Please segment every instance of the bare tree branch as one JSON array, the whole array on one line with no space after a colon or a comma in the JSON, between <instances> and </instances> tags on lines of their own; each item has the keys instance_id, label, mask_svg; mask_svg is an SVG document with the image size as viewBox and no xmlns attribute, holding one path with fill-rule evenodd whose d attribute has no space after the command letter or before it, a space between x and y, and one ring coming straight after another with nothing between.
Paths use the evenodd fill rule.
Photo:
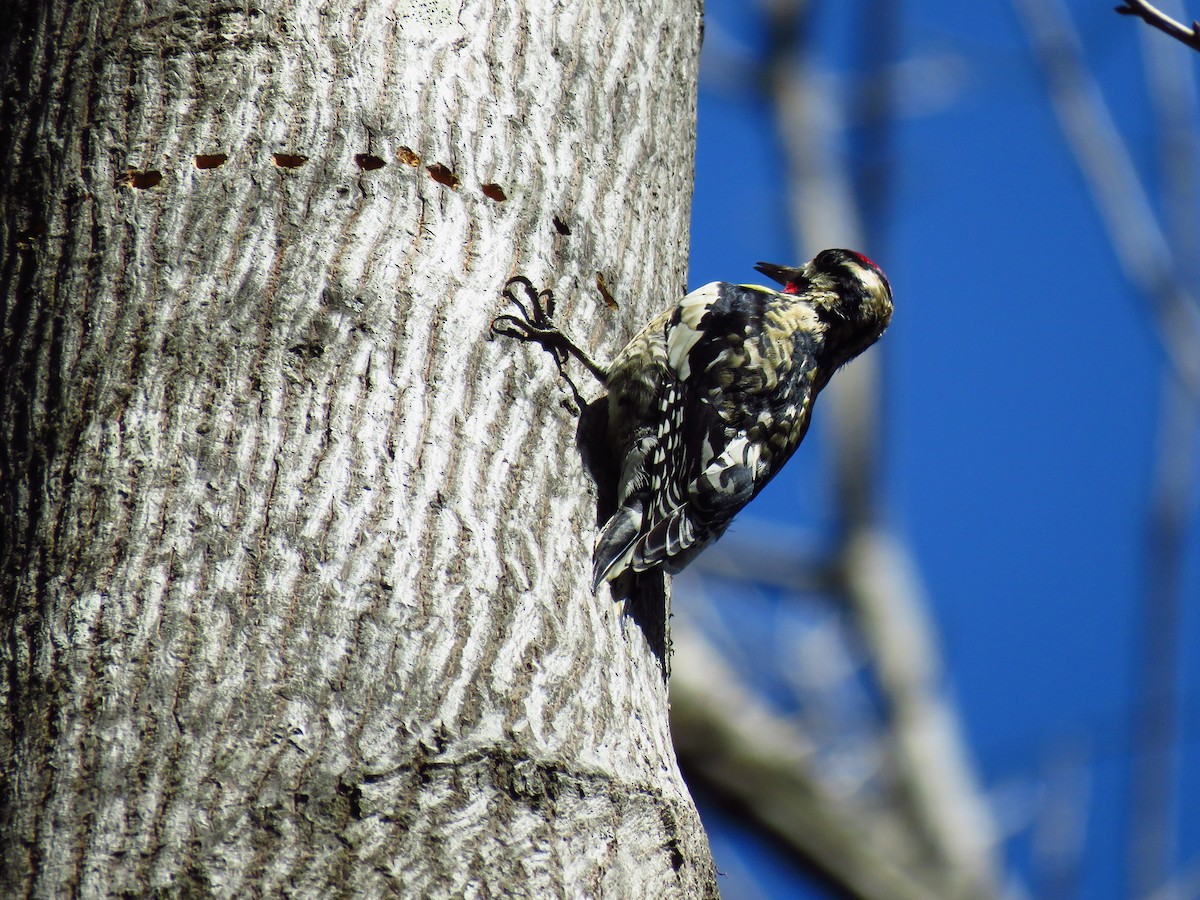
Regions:
<instances>
[{"instance_id":1,"label":"bare tree branch","mask_svg":"<svg viewBox=\"0 0 1200 900\"><path fill-rule=\"evenodd\" d=\"M1163 377L1158 426L1158 446L1146 527L1145 580L1134 688L1132 784L1128 848L1129 897L1145 897L1169 881L1176 830L1174 802L1178 779L1173 753L1179 734L1177 712L1180 647L1181 602L1192 502L1198 420L1195 401L1185 395L1173 378Z\"/></svg>"},{"instance_id":2,"label":"bare tree branch","mask_svg":"<svg viewBox=\"0 0 1200 900\"><path fill-rule=\"evenodd\" d=\"M1141 615L1134 715L1132 723L1135 755L1132 766L1128 856L1132 896L1145 896L1170 881L1175 834L1174 796L1179 778L1173 751L1180 734L1177 709L1181 648L1179 638L1188 538L1192 530L1194 481L1200 423L1195 399L1186 396L1169 373L1162 378L1158 419L1159 437L1146 525L1145 595ZM1200 228L1198 217L1197 147L1194 129L1196 98L1189 57L1185 51L1163 53L1148 31L1141 42L1155 124L1166 234L1180 280L1195 287L1198 269L1193 254Z\"/></svg>"},{"instance_id":3,"label":"bare tree branch","mask_svg":"<svg viewBox=\"0 0 1200 900\"><path fill-rule=\"evenodd\" d=\"M1200 325L1195 298L1177 282L1170 246L1104 99L1083 62L1079 38L1061 4L1042 0L1013 0L1038 58L1062 129L1091 190L1120 265L1130 283L1148 300L1156 335L1182 385L1191 397L1200 399Z\"/></svg>"},{"instance_id":4,"label":"bare tree branch","mask_svg":"<svg viewBox=\"0 0 1200 900\"><path fill-rule=\"evenodd\" d=\"M678 620L673 636L677 653L672 679L672 731L691 779L699 777L719 795L751 811L755 819L850 897L885 900L916 900L920 898L981 898L993 895L970 871L947 866L913 831L905 811L892 805L849 803L821 781L812 767L813 746L804 733L756 696L697 630Z\"/></svg>"},{"instance_id":5,"label":"bare tree branch","mask_svg":"<svg viewBox=\"0 0 1200 900\"><path fill-rule=\"evenodd\" d=\"M1153 27L1174 38L1195 50L1200 51L1200 22L1194 21L1190 28L1163 13L1145 0L1125 0L1125 5L1116 7L1115 12L1122 15L1138 17Z\"/></svg>"},{"instance_id":6,"label":"bare tree branch","mask_svg":"<svg viewBox=\"0 0 1200 900\"><path fill-rule=\"evenodd\" d=\"M914 565L902 545L885 537L875 525L880 428L881 355L873 352L855 361L827 390L833 402L832 428L835 445L837 506L845 522L837 563L845 577L839 592L853 611L888 702L890 735L898 769L905 784L910 819L941 852L949 868L972 873L978 885L994 883L992 852L994 837L988 815L980 803L955 716L939 688L939 654ZM866 246L860 209L844 159L834 141L845 129L836 95L807 62L802 28L792 28L793 41L778 45L770 82L788 164L788 191L803 257L825 246ZM886 115L886 108L875 105L873 113ZM881 22L891 18L880 9ZM788 14L780 5L776 15ZM802 17L799 7L790 15Z\"/></svg>"},{"instance_id":7,"label":"bare tree branch","mask_svg":"<svg viewBox=\"0 0 1200 900\"><path fill-rule=\"evenodd\" d=\"M1147 559L1133 728L1135 747L1128 855L1130 896L1145 897L1168 883L1174 828L1172 796L1177 788L1171 753L1177 739L1176 686L1178 676L1180 599L1197 447L1200 333L1196 311L1194 245L1199 226L1196 220L1195 138L1192 133L1193 85L1177 59L1167 59L1144 44L1150 89L1160 138L1161 181L1169 193L1163 200L1171 228L1163 228L1092 74L1088 70L1069 13L1059 4L1038 0L1015 2L1041 64L1062 128L1093 193L1120 265L1154 317L1174 378L1164 378L1159 416L1159 444L1147 528ZM1200 32L1194 24L1190 31L1149 4L1130 0L1117 12L1138 16L1195 49L1200 49Z\"/></svg>"},{"instance_id":8,"label":"bare tree branch","mask_svg":"<svg viewBox=\"0 0 1200 900\"><path fill-rule=\"evenodd\" d=\"M1091 794L1091 766L1093 761L1090 741L1077 736L1057 741L1043 761L1039 778L1041 789L1033 835L1034 886L1031 895L1048 900L1070 900L1079 896L1082 872L1081 861L1086 844L1088 817Z\"/></svg>"},{"instance_id":9,"label":"bare tree branch","mask_svg":"<svg viewBox=\"0 0 1200 900\"><path fill-rule=\"evenodd\" d=\"M887 799L832 788L810 762L818 739L740 686L725 657L707 641L676 631L672 698L673 734L690 782L706 784L855 897L987 897L997 893L993 828L969 767L955 716L942 688L940 662L915 570L904 548L877 530L880 354L872 353L855 361L826 390L824 420L835 448L834 502L840 521L834 546L827 550L795 534L764 541L744 532L727 537L698 564L704 570L796 592L822 591L853 612L855 636L866 646L874 678L886 696L887 718L871 735L871 750L887 762ZM871 222L880 222L886 199L886 148L871 159L875 167L851 174L840 146L849 118L872 125L867 141L884 147L893 94L878 71L867 71L856 97L812 64L805 40L811 6L806 0L772 0L767 6L772 47L758 78L773 105L786 159L787 200L796 237L796 258L806 258L823 247L842 246L874 251L862 228L863 194L869 195ZM887 64L895 14L894 0L877 0L868 19L876 24L863 49L871 67Z\"/></svg>"}]
</instances>

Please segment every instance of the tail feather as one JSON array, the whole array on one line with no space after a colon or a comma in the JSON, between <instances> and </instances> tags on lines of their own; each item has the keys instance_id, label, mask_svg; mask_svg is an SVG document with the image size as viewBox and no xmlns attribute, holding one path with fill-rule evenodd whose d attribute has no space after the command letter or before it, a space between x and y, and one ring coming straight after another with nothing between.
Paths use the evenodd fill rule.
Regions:
<instances>
[{"instance_id":1,"label":"tail feather","mask_svg":"<svg viewBox=\"0 0 1200 900\"><path fill-rule=\"evenodd\" d=\"M697 534L694 521L686 507L678 507L648 530L637 543L632 562L635 571L643 571L681 556L697 542Z\"/></svg>"},{"instance_id":2,"label":"tail feather","mask_svg":"<svg viewBox=\"0 0 1200 900\"><path fill-rule=\"evenodd\" d=\"M593 559L593 592L597 591L602 582L613 580L629 567L641 532L643 520L643 508L640 500L620 508L606 524L595 548Z\"/></svg>"},{"instance_id":3,"label":"tail feather","mask_svg":"<svg viewBox=\"0 0 1200 900\"><path fill-rule=\"evenodd\" d=\"M621 507L605 525L593 557L593 591L597 590L602 582L614 580L627 570L642 572L661 566L668 572L679 572L705 547L721 535L736 514L754 495L758 448L744 436L736 440L693 481L683 486L666 481L652 497L647 489L637 490L625 498Z\"/></svg>"}]
</instances>

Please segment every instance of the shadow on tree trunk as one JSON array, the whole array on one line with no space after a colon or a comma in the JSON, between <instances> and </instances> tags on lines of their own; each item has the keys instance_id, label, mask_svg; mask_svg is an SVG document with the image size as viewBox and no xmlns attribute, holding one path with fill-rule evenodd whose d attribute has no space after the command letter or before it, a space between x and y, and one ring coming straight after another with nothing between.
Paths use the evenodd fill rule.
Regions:
<instances>
[{"instance_id":1,"label":"shadow on tree trunk","mask_svg":"<svg viewBox=\"0 0 1200 900\"><path fill-rule=\"evenodd\" d=\"M624 614L639 627L658 662L664 681L669 677L669 634L667 626L668 592L665 574L659 567L651 571L637 574L629 572L609 584L614 602L625 601ZM602 527L616 511L616 497L619 466L608 443L608 408L606 395L590 403L582 403L576 435L576 444L584 464L597 487L597 526Z\"/></svg>"}]
</instances>

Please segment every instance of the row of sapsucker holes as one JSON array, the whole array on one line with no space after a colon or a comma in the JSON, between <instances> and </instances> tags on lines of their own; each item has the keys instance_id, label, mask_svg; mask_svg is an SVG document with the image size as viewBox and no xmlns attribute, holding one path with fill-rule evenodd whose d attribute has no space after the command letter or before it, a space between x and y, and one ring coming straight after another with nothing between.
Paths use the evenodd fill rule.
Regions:
<instances>
[{"instance_id":1,"label":"row of sapsucker holes","mask_svg":"<svg viewBox=\"0 0 1200 900\"><path fill-rule=\"evenodd\" d=\"M129 170L118 178L116 185L140 190L154 188L162 182L163 174L156 170ZM425 167L432 181L456 191L461 185L460 177L448 167L440 163L432 163ZM194 157L194 165L201 170L217 169L228 161L228 155L223 153L199 154ZM272 161L278 168L291 169L302 167L308 160L307 156L285 153L273 153ZM354 156L355 163L362 171L375 171L388 165L385 160L376 155L361 153ZM508 196L500 184L490 182L481 184L480 190L488 199L498 202L506 201ZM397 162L417 168L422 161L419 155L410 148L401 145L396 152ZM560 235L570 235L570 227L560 218L554 215L552 224Z\"/></svg>"}]
</instances>

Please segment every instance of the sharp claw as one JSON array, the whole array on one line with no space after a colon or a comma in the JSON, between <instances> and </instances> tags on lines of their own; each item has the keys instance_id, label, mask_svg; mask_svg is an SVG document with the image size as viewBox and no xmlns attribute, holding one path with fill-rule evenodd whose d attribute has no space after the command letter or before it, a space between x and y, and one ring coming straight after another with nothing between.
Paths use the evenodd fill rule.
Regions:
<instances>
[{"instance_id":1,"label":"sharp claw","mask_svg":"<svg viewBox=\"0 0 1200 900\"><path fill-rule=\"evenodd\" d=\"M494 318L492 324L493 331L497 333L516 338L520 338L524 337L526 333L521 327L523 323L520 320L513 316L505 314Z\"/></svg>"},{"instance_id":2,"label":"sharp claw","mask_svg":"<svg viewBox=\"0 0 1200 900\"><path fill-rule=\"evenodd\" d=\"M524 276L515 276L506 282L505 293L512 295L515 286L519 285L528 296L532 298L537 296L538 290L531 280Z\"/></svg>"},{"instance_id":3,"label":"sharp claw","mask_svg":"<svg viewBox=\"0 0 1200 900\"><path fill-rule=\"evenodd\" d=\"M548 289L539 292L528 278L521 276L515 276L506 283L503 293L508 300L519 309L524 320L522 327L528 329L529 333L544 334L551 331L556 331L552 321L555 304L553 292ZM513 291L514 284L522 285L527 295L528 307ZM511 320L516 321L516 316L509 316Z\"/></svg>"}]
</instances>

